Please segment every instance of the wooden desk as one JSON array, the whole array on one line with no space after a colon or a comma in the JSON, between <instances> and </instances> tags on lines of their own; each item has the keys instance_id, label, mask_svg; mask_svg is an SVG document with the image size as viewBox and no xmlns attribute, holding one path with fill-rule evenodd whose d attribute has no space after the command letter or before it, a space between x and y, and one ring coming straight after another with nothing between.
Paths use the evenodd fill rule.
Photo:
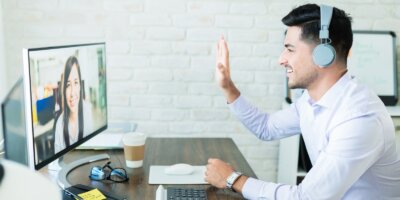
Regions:
<instances>
[{"instance_id":1,"label":"wooden desk","mask_svg":"<svg viewBox=\"0 0 400 200\"><path fill-rule=\"evenodd\" d=\"M123 152L122 150L109 150L105 151L83 150L75 150L65 155L64 159L67 163L83 156L93 155L101 153L107 153L110 155L113 167L124 167L127 171L130 179L128 183L116 183L105 181L93 181L88 178L89 172L92 166L103 166L107 160L98 161L93 163L83 165L72 171L68 176L68 181L72 184L82 184L91 186L118 194L127 196L130 199L155 199L155 195L158 185L149 185L148 182L150 165L170 165L178 163L186 163L194 165L205 165L209 157L219 158L229 163L237 170L248 176L257 177L234 143L231 138L147 138L145 149L145 157L143 167L132 169L126 167ZM242 196L227 189L218 189L209 185L175 185L181 187L206 188L209 200L218 199L243 199ZM54 176L47 172L47 168L40 171L55 180ZM171 185L164 185L167 187Z\"/></svg>"}]
</instances>

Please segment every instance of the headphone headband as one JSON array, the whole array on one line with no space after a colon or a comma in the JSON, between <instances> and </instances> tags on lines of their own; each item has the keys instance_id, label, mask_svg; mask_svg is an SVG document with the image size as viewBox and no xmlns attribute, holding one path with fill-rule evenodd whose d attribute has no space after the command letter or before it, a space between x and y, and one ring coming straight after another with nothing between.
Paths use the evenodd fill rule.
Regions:
<instances>
[{"instance_id":1,"label":"headphone headband","mask_svg":"<svg viewBox=\"0 0 400 200\"><path fill-rule=\"evenodd\" d=\"M320 5L320 16L321 28L319 33L319 37L321 40L324 39L329 39L329 28L333 12L333 7L325 5Z\"/></svg>"}]
</instances>

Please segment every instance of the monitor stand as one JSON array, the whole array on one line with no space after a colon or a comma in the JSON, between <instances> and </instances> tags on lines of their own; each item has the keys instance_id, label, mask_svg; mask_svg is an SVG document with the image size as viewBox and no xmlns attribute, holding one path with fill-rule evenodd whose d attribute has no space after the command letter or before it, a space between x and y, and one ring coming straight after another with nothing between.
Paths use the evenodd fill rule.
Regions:
<instances>
[{"instance_id":1,"label":"monitor stand","mask_svg":"<svg viewBox=\"0 0 400 200\"><path fill-rule=\"evenodd\" d=\"M59 186L63 189L67 188L71 186L67 179L67 175L74 169L84 164L94 162L100 160L106 159L110 159L110 156L107 154L98 154L100 155L89 156L79 159L67 164L63 162L63 158L62 157L57 160L53 161L49 166L49 170L59 170L58 175L57 181Z\"/></svg>"},{"instance_id":2,"label":"monitor stand","mask_svg":"<svg viewBox=\"0 0 400 200\"><path fill-rule=\"evenodd\" d=\"M52 162L48 165L48 170L51 171L59 172L62 168L62 167L66 165L63 160L63 156L60 157Z\"/></svg>"}]
</instances>

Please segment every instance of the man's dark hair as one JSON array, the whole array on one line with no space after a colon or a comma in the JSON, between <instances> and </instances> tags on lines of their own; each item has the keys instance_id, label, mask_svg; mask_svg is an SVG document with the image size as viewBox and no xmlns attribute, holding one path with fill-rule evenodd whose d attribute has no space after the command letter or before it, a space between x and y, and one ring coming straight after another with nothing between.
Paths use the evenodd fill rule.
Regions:
<instances>
[{"instance_id":1,"label":"man's dark hair","mask_svg":"<svg viewBox=\"0 0 400 200\"><path fill-rule=\"evenodd\" d=\"M302 31L301 38L304 41L309 43L318 44L320 43L319 35L320 27L320 7L315 4L305 4L294 9L281 20L287 26L296 26L300 27ZM353 39L353 35L351 25L351 17L342 10L334 7L333 9L333 13L329 28L329 37L332 41L331 45L335 48L337 54L337 58L347 64L347 59L349 51L352 45Z\"/></svg>"}]
</instances>

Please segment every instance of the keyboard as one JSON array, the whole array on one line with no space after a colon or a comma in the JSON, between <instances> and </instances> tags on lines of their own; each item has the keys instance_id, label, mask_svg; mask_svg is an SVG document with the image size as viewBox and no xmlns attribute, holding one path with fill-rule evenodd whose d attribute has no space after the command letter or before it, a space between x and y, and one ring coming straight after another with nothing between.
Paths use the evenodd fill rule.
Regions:
<instances>
[{"instance_id":1,"label":"keyboard","mask_svg":"<svg viewBox=\"0 0 400 200\"><path fill-rule=\"evenodd\" d=\"M184 188L176 188L170 187L168 188L167 189L167 200L207 200L207 195L205 190L203 189Z\"/></svg>"}]
</instances>

